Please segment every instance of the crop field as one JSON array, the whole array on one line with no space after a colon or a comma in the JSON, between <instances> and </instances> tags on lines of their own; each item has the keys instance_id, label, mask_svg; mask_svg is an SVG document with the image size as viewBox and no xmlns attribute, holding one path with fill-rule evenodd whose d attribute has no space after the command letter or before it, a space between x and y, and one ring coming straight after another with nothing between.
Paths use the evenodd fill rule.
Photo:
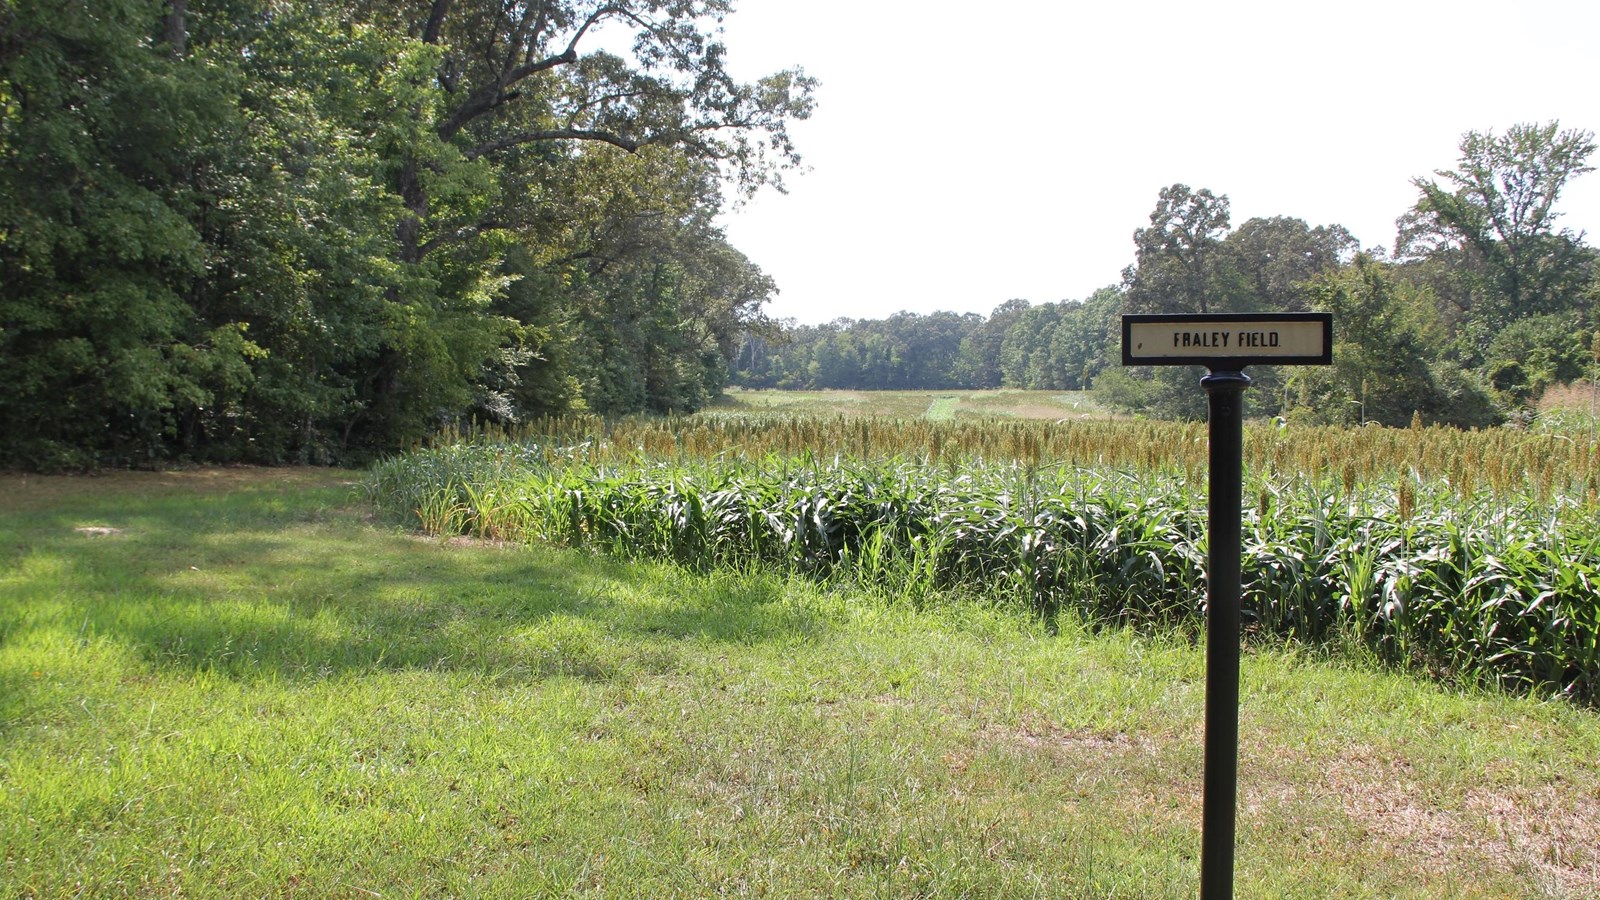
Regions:
<instances>
[{"instance_id":1,"label":"crop field","mask_svg":"<svg viewBox=\"0 0 1600 900\"><path fill-rule=\"evenodd\" d=\"M820 577L890 585L913 597L952 591L1008 600L1046 614L1065 612L1095 623L1196 627L1203 599L1205 427L1126 422L982 423L771 416L732 420L564 422L514 439L456 440L378 465L365 482L371 501L392 520L437 533L597 547L634 558L658 558L701 569L762 566ZM1360 646L1385 661L1447 680L1596 702L1600 693L1600 468L1595 445L1558 435L1508 429L1472 433L1443 429L1303 429L1253 426L1244 442L1248 497L1244 597L1247 628L1261 638Z\"/></svg>"}]
</instances>

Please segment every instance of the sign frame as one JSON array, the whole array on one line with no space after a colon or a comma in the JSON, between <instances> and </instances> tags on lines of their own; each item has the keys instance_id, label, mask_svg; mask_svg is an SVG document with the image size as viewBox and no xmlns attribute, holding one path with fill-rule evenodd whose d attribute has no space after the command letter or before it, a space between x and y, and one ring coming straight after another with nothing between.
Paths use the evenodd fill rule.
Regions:
<instances>
[{"instance_id":1,"label":"sign frame","mask_svg":"<svg viewBox=\"0 0 1600 900\"><path fill-rule=\"evenodd\" d=\"M1155 314L1126 314L1122 316L1122 365L1130 366L1202 365L1214 371L1237 371L1248 365L1330 365L1332 361L1333 333L1332 314L1325 312L1297 313ZM1180 355L1160 352L1160 348L1144 351L1143 342L1136 337L1137 332L1162 336L1191 332L1206 335L1269 332L1274 325L1304 330L1308 326L1320 327L1320 352L1312 354L1276 354L1263 349L1252 352L1238 352L1239 341L1227 340L1229 348L1210 354L1192 352Z\"/></svg>"}]
</instances>

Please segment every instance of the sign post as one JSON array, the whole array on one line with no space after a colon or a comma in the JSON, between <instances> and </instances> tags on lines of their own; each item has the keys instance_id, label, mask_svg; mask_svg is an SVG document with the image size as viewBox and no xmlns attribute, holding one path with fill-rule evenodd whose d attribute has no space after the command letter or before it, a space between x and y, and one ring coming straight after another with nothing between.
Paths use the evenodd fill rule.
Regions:
<instances>
[{"instance_id":1,"label":"sign post","mask_svg":"<svg viewBox=\"0 0 1600 900\"><path fill-rule=\"evenodd\" d=\"M1205 365L1209 371L1199 383L1208 396L1209 438L1205 723L1200 897L1204 900L1232 898L1236 823L1241 612L1242 524L1242 405L1244 389L1252 382L1242 369L1250 364L1331 365L1332 316L1326 313L1286 313L1282 314L1176 314L1124 315L1122 321L1123 365Z\"/></svg>"}]
</instances>

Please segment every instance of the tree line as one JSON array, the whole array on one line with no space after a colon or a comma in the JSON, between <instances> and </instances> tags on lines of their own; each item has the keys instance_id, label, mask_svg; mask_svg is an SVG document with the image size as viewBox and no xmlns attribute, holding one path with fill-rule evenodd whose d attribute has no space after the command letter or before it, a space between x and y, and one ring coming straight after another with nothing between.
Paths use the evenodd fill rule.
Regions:
<instances>
[{"instance_id":1,"label":"tree line","mask_svg":"<svg viewBox=\"0 0 1600 900\"><path fill-rule=\"evenodd\" d=\"M752 388L827 389L1091 389L1113 408L1160 417L1203 418L1206 404L1187 368L1120 367L1120 314L1325 310L1336 317L1333 367L1253 368L1252 410L1315 422L1409 424L1412 420L1477 428L1525 414L1546 387L1592 374L1600 364L1600 257L1583 235L1560 226L1556 203L1569 181L1590 171L1595 135L1551 122L1463 135L1456 167L1413 179L1418 200L1399 217L1396 245L1364 249L1347 229L1286 216L1252 218L1233 228L1227 196L1177 183L1161 190L1147 226L1133 232L1135 259L1114 283L1083 299L1035 304L1014 298L988 315L903 312L882 320L841 319L818 326L786 322L780 335L746 332L734 361L733 383Z\"/></svg>"},{"instance_id":2,"label":"tree line","mask_svg":"<svg viewBox=\"0 0 1600 900\"><path fill-rule=\"evenodd\" d=\"M799 160L788 126L811 113L815 83L796 68L747 82L731 77L718 28L728 0L0 0L0 435L0 466L55 468L179 458L271 462L355 460L412 443L447 421L467 416L507 419L582 408L604 413L695 408L721 389L740 335L760 327L773 282L727 241L715 218L725 199L777 184Z\"/></svg>"}]
</instances>

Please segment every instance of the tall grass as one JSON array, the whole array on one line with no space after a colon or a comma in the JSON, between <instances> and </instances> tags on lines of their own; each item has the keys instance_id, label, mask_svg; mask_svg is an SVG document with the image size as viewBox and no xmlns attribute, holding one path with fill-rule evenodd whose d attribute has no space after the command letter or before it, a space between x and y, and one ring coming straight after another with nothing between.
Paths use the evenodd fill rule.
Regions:
<instances>
[{"instance_id":1,"label":"tall grass","mask_svg":"<svg viewBox=\"0 0 1600 900\"><path fill-rule=\"evenodd\" d=\"M691 568L761 566L866 584L911 598L952 591L1006 598L1049 612L1068 611L1095 622L1194 627L1203 614L1205 543L1204 480L1161 455L1185 455L1192 428L1122 425L1124 457L1138 456L1146 468L1042 463L1043 451L1060 437L1049 430L993 428L1021 445L1020 458L957 455L952 445L874 460L858 449L901 439L909 424L850 424L835 438L841 454L752 455L731 442L718 454L706 452L707 428L664 429L629 422L575 445L478 440L450 444L389 460L371 470L365 483L371 500L390 517L431 531L595 547L626 556L670 559ZM1370 429L1336 434L1307 473L1272 465L1271 435L1256 434L1258 464L1248 479L1243 592L1247 629L1254 635L1316 643L1352 641L1372 649L1381 659L1441 678L1595 702L1600 696L1600 531L1590 482L1529 456L1519 489L1493 490L1501 464L1465 469L1468 458L1489 459L1470 436ZM1374 480L1356 475L1395 458L1408 435L1419 465ZM789 441L816 422L753 422L745 435ZM1112 448L1108 435L1091 426L1090 434L1058 439ZM1453 477L1418 477L1430 461L1463 468ZM1282 454L1313 452L1290 435Z\"/></svg>"}]
</instances>

